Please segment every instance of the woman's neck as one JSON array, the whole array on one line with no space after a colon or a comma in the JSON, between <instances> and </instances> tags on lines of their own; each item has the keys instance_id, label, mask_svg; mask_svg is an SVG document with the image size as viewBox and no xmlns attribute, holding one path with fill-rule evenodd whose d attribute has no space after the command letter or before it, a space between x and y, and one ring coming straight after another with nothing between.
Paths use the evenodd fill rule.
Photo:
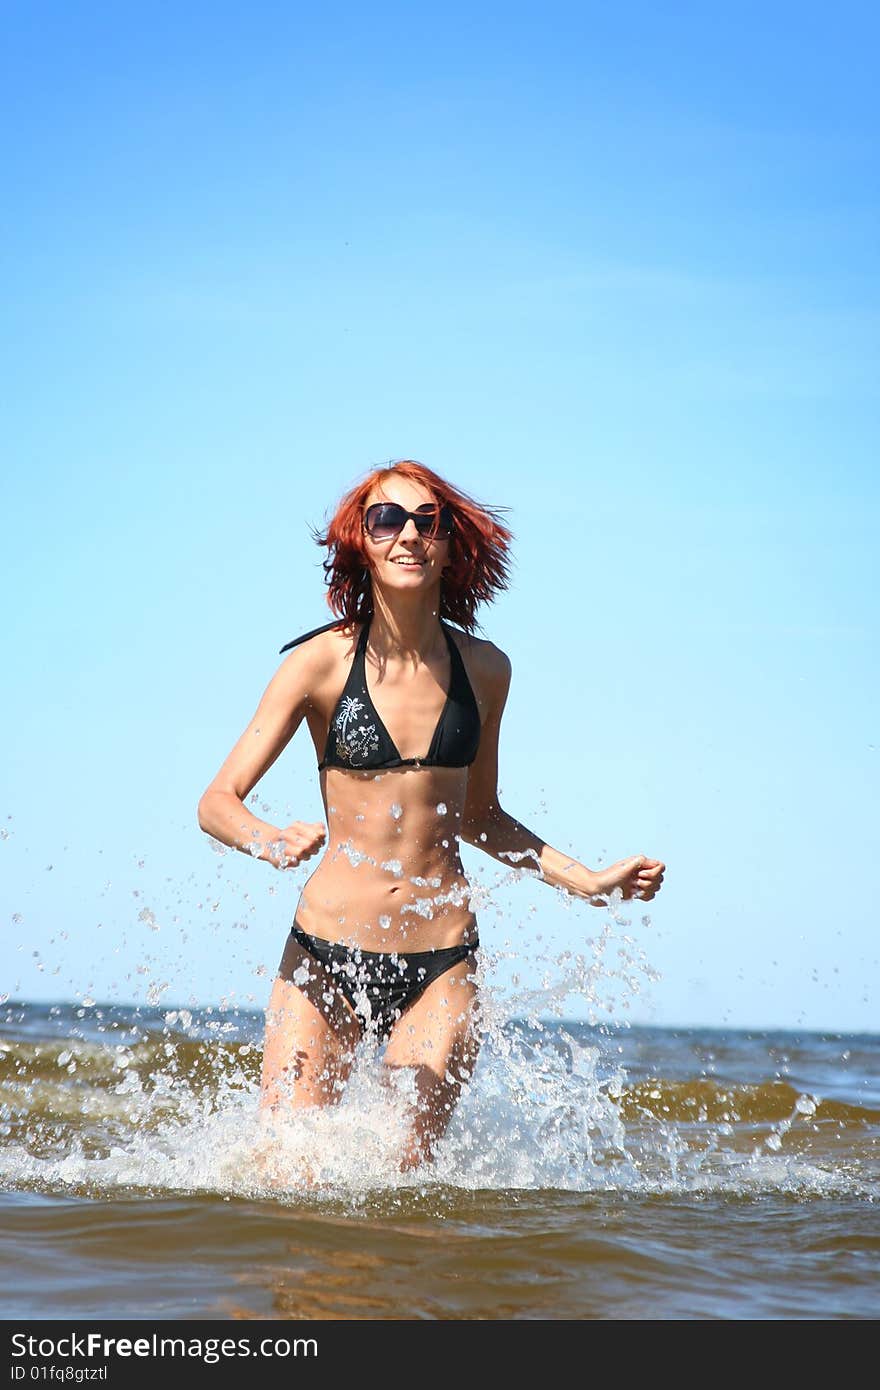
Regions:
<instances>
[{"instance_id":1,"label":"woman's neck","mask_svg":"<svg viewBox=\"0 0 880 1390\"><path fill-rule=\"evenodd\" d=\"M423 602L396 602L390 604L374 590L374 611L370 624L369 642L375 653L385 658L411 658L416 656L424 660L443 643L441 624L435 601Z\"/></svg>"}]
</instances>

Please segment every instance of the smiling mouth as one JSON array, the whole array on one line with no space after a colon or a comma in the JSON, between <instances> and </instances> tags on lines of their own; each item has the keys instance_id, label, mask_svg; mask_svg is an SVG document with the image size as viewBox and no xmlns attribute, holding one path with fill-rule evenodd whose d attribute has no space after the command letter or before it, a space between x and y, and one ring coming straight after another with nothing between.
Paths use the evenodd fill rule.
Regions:
<instances>
[{"instance_id":1,"label":"smiling mouth","mask_svg":"<svg viewBox=\"0 0 880 1390\"><path fill-rule=\"evenodd\" d=\"M412 568L425 566L425 561L412 558L406 558L400 557L392 560L391 562L399 566Z\"/></svg>"}]
</instances>

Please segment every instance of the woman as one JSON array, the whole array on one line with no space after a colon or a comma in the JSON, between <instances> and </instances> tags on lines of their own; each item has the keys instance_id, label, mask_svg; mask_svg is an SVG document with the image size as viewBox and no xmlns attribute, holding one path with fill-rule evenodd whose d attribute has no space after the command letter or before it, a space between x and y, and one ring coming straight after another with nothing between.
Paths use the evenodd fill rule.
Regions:
<instances>
[{"instance_id":1,"label":"woman","mask_svg":"<svg viewBox=\"0 0 880 1390\"><path fill-rule=\"evenodd\" d=\"M284 870L326 850L302 892L269 1002L262 1073L262 1105L272 1114L284 1108L335 1102L350 1072L355 1046L367 1028L385 1045L384 1067L409 1069L415 1084L411 1131L400 1163L403 1171L431 1158L478 1052L475 962L480 940L457 844L462 839L502 862L536 865L544 881L601 906L615 888L626 898L652 899L662 883L664 864L638 855L596 873L544 843L499 806L497 788L498 735L510 683L511 662L495 645L472 635L476 607L507 585L510 533L489 508L482 507L421 464L407 460L374 470L343 499L319 544L327 548L328 601L339 619L286 645L290 653L272 678L250 724L199 802L199 824L209 835ZM280 830L250 814L243 802L305 719L318 756L326 825L296 822Z\"/></svg>"}]
</instances>

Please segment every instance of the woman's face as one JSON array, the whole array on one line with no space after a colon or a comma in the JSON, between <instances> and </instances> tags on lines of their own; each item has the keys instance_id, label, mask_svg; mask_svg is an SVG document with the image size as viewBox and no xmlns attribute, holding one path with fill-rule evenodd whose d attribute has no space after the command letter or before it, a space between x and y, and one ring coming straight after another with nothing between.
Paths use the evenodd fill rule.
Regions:
<instances>
[{"instance_id":1,"label":"woman's face","mask_svg":"<svg viewBox=\"0 0 880 1390\"><path fill-rule=\"evenodd\" d=\"M385 540L375 540L365 531L364 536L365 553L372 573L373 581L392 591L425 591L439 586L443 570L449 559L450 539L420 534L412 518L407 518L404 527L394 536ZM437 507L436 499L424 486L403 476L391 476L370 492L363 510L377 502L395 502L410 513L427 506Z\"/></svg>"}]
</instances>

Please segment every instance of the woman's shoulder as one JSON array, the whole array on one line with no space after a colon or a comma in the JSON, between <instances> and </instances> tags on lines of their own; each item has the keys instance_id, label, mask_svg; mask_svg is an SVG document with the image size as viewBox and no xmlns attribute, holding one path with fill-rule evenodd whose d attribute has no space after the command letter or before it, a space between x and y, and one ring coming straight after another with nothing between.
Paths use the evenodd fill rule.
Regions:
<instances>
[{"instance_id":1,"label":"woman's shoulder","mask_svg":"<svg viewBox=\"0 0 880 1390\"><path fill-rule=\"evenodd\" d=\"M293 639L280 649L286 660L281 664L312 668L317 674L332 666L351 649L357 638L361 628L361 624L340 619L307 632Z\"/></svg>"},{"instance_id":2,"label":"woman's shoulder","mask_svg":"<svg viewBox=\"0 0 880 1390\"><path fill-rule=\"evenodd\" d=\"M454 634L467 661L483 673L489 681L509 681L511 672L511 663L507 653L490 640L477 637L457 628L453 628Z\"/></svg>"}]
</instances>

